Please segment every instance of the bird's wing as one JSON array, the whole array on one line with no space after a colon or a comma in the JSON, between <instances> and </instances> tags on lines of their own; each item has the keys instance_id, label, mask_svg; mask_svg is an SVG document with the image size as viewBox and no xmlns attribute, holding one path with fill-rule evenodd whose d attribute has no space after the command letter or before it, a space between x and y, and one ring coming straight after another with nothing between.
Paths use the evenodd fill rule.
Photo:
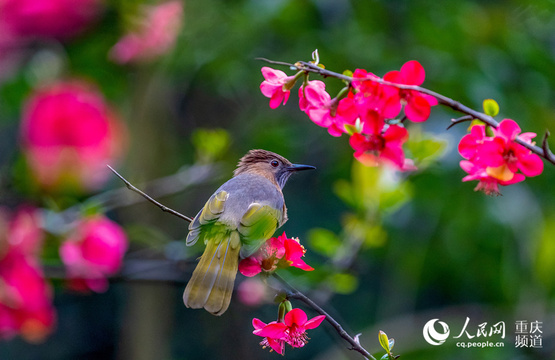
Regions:
<instances>
[{"instance_id":1,"label":"bird's wing","mask_svg":"<svg viewBox=\"0 0 555 360\"><path fill-rule=\"evenodd\" d=\"M282 222L283 214L281 210L276 209L269 205L263 205L257 202L250 204L250 205L245 213L242 217L238 229L241 236L241 242L242 244L240 256L244 258L253 254L265 241L271 237L277 228Z\"/></svg>"},{"instance_id":2,"label":"bird's wing","mask_svg":"<svg viewBox=\"0 0 555 360\"><path fill-rule=\"evenodd\" d=\"M224 210L225 203L229 196L228 192L221 190L210 197L203 208L195 217L189 226L189 232L186 239L186 245L190 246L196 243L199 239L201 235L201 227L204 225L216 222Z\"/></svg>"}]
</instances>

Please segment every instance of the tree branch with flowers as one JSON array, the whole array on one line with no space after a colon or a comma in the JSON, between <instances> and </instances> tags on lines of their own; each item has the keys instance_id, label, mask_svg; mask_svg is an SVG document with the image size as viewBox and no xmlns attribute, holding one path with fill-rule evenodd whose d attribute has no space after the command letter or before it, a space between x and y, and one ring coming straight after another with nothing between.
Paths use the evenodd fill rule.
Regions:
<instances>
[{"instance_id":1,"label":"tree branch with flowers","mask_svg":"<svg viewBox=\"0 0 555 360\"><path fill-rule=\"evenodd\" d=\"M532 141L536 134L529 132L523 133L515 120L505 119L498 123L494 118L498 113L498 104L489 98L484 103L484 112L479 112L450 98L420 86L425 81L425 71L421 64L414 60L406 62L399 71L391 71L380 77L361 69L339 73L328 70L319 62L318 52L314 51L312 62L301 61L290 63L260 59L273 64L287 66L298 73L289 77L282 71L266 67L261 68L265 79L260 88L263 94L270 99L270 107L275 108L287 102L291 90L299 79L304 78L299 90L299 107L317 125L326 128L331 135L336 137L347 134L356 159L367 166L389 164L401 171L408 171L416 169L412 160L406 158L402 146L410 136L404 124L407 119L418 124L429 119L432 106L443 105L465 115L452 121L449 127L471 120L471 133L462 138L457 149L464 159L459 164L467 174L462 181L478 180L478 184L475 189L490 195L500 195L499 185L505 186L521 182L527 177L537 176L543 172L543 164L540 157L555 165L555 157L549 148L547 140L549 132L545 133L540 148ZM343 81L347 85L333 98L325 91L325 83L319 80L308 80L310 73Z\"/></svg>"}]
</instances>

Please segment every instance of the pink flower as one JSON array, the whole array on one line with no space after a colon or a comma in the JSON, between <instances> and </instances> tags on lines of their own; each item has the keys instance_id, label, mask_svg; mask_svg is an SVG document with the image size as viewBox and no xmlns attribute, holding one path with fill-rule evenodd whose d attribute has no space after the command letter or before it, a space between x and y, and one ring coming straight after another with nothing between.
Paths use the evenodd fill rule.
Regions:
<instances>
[{"instance_id":1,"label":"pink flower","mask_svg":"<svg viewBox=\"0 0 555 360\"><path fill-rule=\"evenodd\" d=\"M494 136L492 140L486 142L481 146L479 156L482 162L488 166L490 175L505 181L511 180L513 174L520 170L526 176L536 176L542 173L543 169L543 163L539 156L533 153L528 149L514 141L521 131L517 123L510 119L504 119L494 131ZM531 139L537 135L533 133L523 133L521 138L531 144Z\"/></svg>"},{"instance_id":2,"label":"pink flower","mask_svg":"<svg viewBox=\"0 0 555 360\"><path fill-rule=\"evenodd\" d=\"M128 246L127 237L119 225L103 216L97 215L82 220L60 247L60 256L66 267L68 274L71 279L70 286L75 289L84 291L89 289L96 292L102 292L107 290L108 284L106 277L116 274L122 265L123 258Z\"/></svg>"},{"instance_id":3,"label":"pink flower","mask_svg":"<svg viewBox=\"0 0 555 360\"><path fill-rule=\"evenodd\" d=\"M265 338L259 344L264 348L269 347L277 353L283 356L285 349L285 343L284 339L271 337L272 336L261 335L257 334L257 331L262 331L265 327L269 325L275 324L278 322L272 322L267 324L256 318L254 318L252 322L254 329L253 333L260 336L262 336Z\"/></svg>"},{"instance_id":4,"label":"pink flower","mask_svg":"<svg viewBox=\"0 0 555 360\"><path fill-rule=\"evenodd\" d=\"M42 241L42 233L39 227L40 220L37 212L30 208L22 208L16 214L9 224L0 223L0 338L10 338L19 334L29 342L36 342L43 340L51 331L55 322L55 313L52 304L52 291L45 279L37 257Z\"/></svg>"},{"instance_id":5,"label":"pink flower","mask_svg":"<svg viewBox=\"0 0 555 360\"><path fill-rule=\"evenodd\" d=\"M98 188L106 179L109 174L106 164L111 163L121 154L125 142L123 125L119 122L98 91L87 83L76 81L56 83L38 90L26 104L21 129L21 136L29 167L39 185L50 191L68 189L81 191Z\"/></svg>"},{"instance_id":6,"label":"pink flower","mask_svg":"<svg viewBox=\"0 0 555 360\"><path fill-rule=\"evenodd\" d=\"M431 106L437 105L437 98L412 90L403 90L399 89L398 91L399 97L405 101L405 114L407 118L415 122L422 122L427 120L431 111ZM400 71L391 71L384 75L384 80L386 81L400 84L413 85L419 86L425 81L425 73L424 69L420 63L414 60L411 61L407 62L402 66Z\"/></svg>"},{"instance_id":7,"label":"pink flower","mask_svg":"<svg viewBox=\"0 0 555 360\"><path fill-rule=\"evenodd\" d=\"M313 329L319 326L325 318L325 315L320 315L308 320L306 313L302 310L298 308L295 308L285 314L284 322L273 322L266 325L258 319L253 319L253 324L255 328L254 334L260 336L264 337L273 341L284 341L293 347L302 347L307 343L308 339L306 334L306 330ZM277 353L283 354L275 349ZM257 323L255 326L255 320Z\"/></svg>"},{"instance_id":8,"label":"pink flower","mask_svg":"<svg viewBox=\"0 0 555 360\"><path fill-rule=\"evenodd\" d=\"M40 36L60 38L66 38L74 35L82 31L99 15L104 1L97 0L2 0L0 3L0 23L5 23L8 30L13 34L21 37L36 36Z\"/></svg>"},{"instance_id":9,"label":"pink flower","mask_svg":"<svg viewBox=\"0 0 555 360\"><path fill-rule=\"evenodd\" d=\"M481 190L489 194L499 194L498 185L510 185L524 180L526 176L537 176L543 171L543 163L539 157L523 146L514 141L520 132L520 127L513 120L503 119L497 129L493 129L494 137L486 136L485 125L473 125L471 133L464 136L459 143L459 153L467 160L461 161L460 165L468 174L462 181L479 180L479 183L475 190ZM521 139L529 143L537 134L531 133L520 134Z\"/></svg>"},{"instance_id":10,"label":"pink flower","mask_svg":"<svg viewBox=\"0 0 555 360\"><path fill-rule=\"evenodd\" d=\"M288 239L284 231L282 235L276 238L271 238L266 241L256 253L251 256L241 260L239 264L239 271L244 275L250 277L254 276L262 272L267 273L273 272L278 268L286 268L292 266L307 271L315 270L305 263L302 259L306 251L300 243L298 239Z\"/></svg>"},{"instance_id":11,"label":"pink flower","mask_svg":"<svg viewBox=\"0 0 555 360\"><path fill-rule=\"evenodd\" d=\"M158 57L166 53L174 47L177 37L182 26L183 18L183 3L178 0L170 1L154 6L144 7L141 15L141 19L137 20L139 24L137 28L122 37L114 46L110 51L109 57L116 62L122 64L133 62L149 61Z\"/></svg>"},{"instance_id":12,"label":"pink flower","mask_svg":"<svg viewBox=\"0 0 555 360\"><path fill-rule=\"evenodd\" d=\"M331 97L325 90L325 84L320 81L310 81L305 85L301 86L299 90L299 105L301 110L305 112L312 121L319 126L327 128L331 136L339 136L346 132L344 125L346 123L354 124L355 118L343 118L343 113L338 111L338 103L337 99L331 99Z\"/></svg>"},{"instance_id":13,"label":"pink flower","mask_svg":"<svg viewBox=\"0 0 555 360\"><path fill-rule=\"evenodd\" d=\"M366 135L360 133L356 133L351 136L349 141L352 148L355 150L354 157L362 163L368 166L377 166L383 163L388 163L395 166L401 170L408 170L405 159L404 152L402 148L403 143L408 139L408 131L403 127L396 125L389 125L383 132L383 120L374 112L369 112L365 124L367 124Z\"/></svg>"},{"instance_id":14,"label":"pink flower","mask_svg":"<svg viewBox=\"0 0 555 360\"><path fill-rule=\"evenodd\" d=\"M295 76L287 76L284 72L267 67L263 67L261 70L262 74L265 79L260 86L261 91L264 96L270 98L270 108L275 109L282 103L285 105L290 95L290 89L294 84Z\"/></svg>"}]
</instances>

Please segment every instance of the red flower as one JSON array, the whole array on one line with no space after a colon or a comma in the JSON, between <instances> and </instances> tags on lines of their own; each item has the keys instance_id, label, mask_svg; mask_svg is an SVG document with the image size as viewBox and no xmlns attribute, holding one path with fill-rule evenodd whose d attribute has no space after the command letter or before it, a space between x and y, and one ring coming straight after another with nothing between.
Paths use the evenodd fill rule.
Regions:
<instances>
[{"instance_id":1,"label":"red flower","mask_svg":"<svg viewBox=\"0 0 555 360\"><path fill-rule=\"evenodd\" d=\"M142 9L141 18L136 20L140 25L131 32L122 37L114 46L110 51L109 57L120 64L152 60L168 52L174 45L183 21L183 2L175 0L148 7L146 6Z\"/></svg>"},{"instance_id":2,"label":"red flower","mask_svg":"<svg viewBox=\"0 0 555 360\"><path fill-rule=\"evenodd\" d=\"M398 96L405 101L405 114L408 119L417 122L422 122L427 120L431 111L431 106L437 105L438 103L436 98L413 90L406 90L398 89ZM394 83L419 86L425 81L425 73L424 69L420 63L414 60L413 60L406 63L402 66L400 71L391 71L384 75L384 80Z\"/></svg>"},{"instance_id":3,"label":"red flower","mask_svg":"<svg viewBox=\"0 0 555 360\"><path fill-rule=\"evenodd\" d=\"M526 176L537 176L543 171L543 163L539 157L523 146L514 141L520 132L520 127L512 120L506 119L501 121L497 129L493 129L494 137L486 136L485 125L473 125L470 134L465 135L461 140L458 147L460 155L469 160L461 161L460 165L469 175L463 178L463 181L480 180L475 190L481 190L489 194L499 194L498 185L510 185L524 180ZM521 139L529 143L537 134L531 133L520 134Z\"/></svg>"},{"instance_id":4,"label":"red flower","mask_svg":"<svg viewBox=\"0 0 555 360\"><path fill-rule=\"evenodd\" d=\"M356 69L353 75L352 87L357 91L352 98L359 114L364 114L370 111L375 111L382 117L386 119L391 119L396 117L399 113L401 109L401 105L398 90L389 86L384 86L377 81L379 77L362 69Z\"/></svg>"},{"instance_id":5,"label":"red flower","mask_svg":"<svg viewBox=\"0 0 555 360\"><path fill-rule=\"evenodd\" d=\"M276 324L278 323L275 321L267 324L256 318L254 318L252 322L254 329L256 329L252 332L256 335L262 336L265 338L259 344L264 348L269 347L277 353L283 356L285 349L285 343L284 339L271 337L272 336L260 335L256 331L262 331L266 326Z\"/></svg>"},{"instance_id":6,"label":"red flower","mask_svg":"<svg viewBox=\"0 0 555 360\"><path fill-rule=\"evenodd\" d=\"M298 239L289 239L284 232L281 236L267 240L256 253L249 257L241 260L239 264L239 271L244 275L250 277L254 276L264 271L266 273L272 272L279 268L284 268L292 266L307 271L315 270L305 263L302 259L306 251L300 243Z\"/></svg>"},{"instance_id":7,"label":"red flower","mask_svg":"<svg viewBox=\"0 0 555 360\"><path fill-rule=\"evenodd\" d=\"M19 210L8 226L0 222L0 338L10 338L20 333L28 341L36 342L44 339L53 328L55 320L55 313L52 304L52 291L45 279L37 257L42 241L42 233L39 227L40 218L34 210L26 208Z\"/></svg>"},{"instance_id":8,"label":"red flower","mask_svg":"<svg viewBox=\"0 0 555 360\"><path fill-rule=\"evenodd\" d=\"M273 322L263 326L264 323L257 319L257 324L253 333L256 335L261 336L274 341L285 341L290 345L297 348L302 347L307 343L308 339L306 334L306 330L313 329L319 326L325 318L325 315L320 315L308 320L306 313L302 309L295 308L285 314L284 322ZM253 319L253 326L255 322Z\"/></svg>"},{"instance_id":9,"label":"red flower","mask_svg":"<svg viewBox=\"0 0 555 360\"><path fill-rule=\"evenodd\" d=\"M128 245L127 237L119 225L102 216L98 215L82 220L60 247L60 256L67 268L68 273L71 279L70 286L76 290L102 292L107 290L108 286L107 276L114 275L121 267L124 255Z\"/></svg>"},{"instance_id":10,"label":"red flower","mask_svg":"<svg viewBox=\"0 0 555 360\"><path fill-rule=\"evenodd\" d=\"M21 137L29 165L37 182L47 190L59 190L68 188L81 191L97 188L103 183L109 174L106 164L111 163L121 154L124 144L124 129L104 100L102 95L91 85L77 81L56 83L41 89L26 103L21 130Z\"/></svg>"},{"instance_id":11,"label":"red flower","mask_svg":"<svg viewBox=\"0 0 555 360\"><path fill-rule=\"evenodd\" d=\"M294 84L295 76L287 76L284 72L267 67L263 67L261 71L265 79L260 85L260 89L263 95L270 98L270 108L275 109L282 103L285 105L290 95L290 89Z\"/></svg>"},{"instance_id":12,"label":"red flower","mask_svg":"<svg viewBox=\"0 0 555 360\"><path fill-rule=\"evenodd\" d=\"M502 120L497 129L494 129L494 136L492 140L486 142L481 146L479 156L482 162L488 165L488 173L493 176L505 181L510 180L513 174L520 170L526 176L536 176L542 173L543 169L543 163L537 154L533 154L530 150L519 144L514 141L521 131L517 123L509 119ZM533 133L524 133L520 137L530 143L532 138L537 135Z\"/></svg>"},{"instance_id":13,"label":"red flower","mask_svg":"<svg viewBox=\"0 0 555 360\"><path fill-rule=\"evenodd\" d=\"M402 170L408 170L407 165L402 147L403 143L408 139L408 131L403 127L396 125L389 125L383 132L383 121L376 112L371 111L366 118L364 131L367 135L356 133L351 136L349 141L351 146L355 151L354 157L367 166L376 166L385 162L393 165Z\"/></svg>"}]
</instances>

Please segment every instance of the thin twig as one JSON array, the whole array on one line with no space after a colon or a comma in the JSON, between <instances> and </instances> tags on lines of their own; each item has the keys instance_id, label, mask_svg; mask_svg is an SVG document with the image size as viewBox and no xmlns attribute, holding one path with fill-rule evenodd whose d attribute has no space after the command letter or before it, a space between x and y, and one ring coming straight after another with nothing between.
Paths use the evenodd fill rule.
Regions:
<instances>
[{"instance_id":1,"label":"thin twig","mask_svg":"<svg viewBox=\"0 0 555 360\"><path fill-rule=\"evenodd\" d=\"M351 345L351 349L357 351L367 359L376 360L363 346L346 332L338 322L323 309L312 300L291 285L276 273L272 274L286 289L287 297L299 300L303 302L318 313L325 316L327 321L333 326L340 336L344 339Z\"/></svg>"},{"instance_id":2,"label":"thin twig","mask_svg":"<svg viewBox=\"0 0 555 360\"><path fill-rule=\"evenodd\" d=\"M124 182L127 188L137 193L143 197L148 201L159 207L162 211L167 212L189 222L193 222L193 219L174 210L158 202L148 195L133 185L115 170L111 166L107 165L108 168L118 177Z\"/></svg>"},{"instance_id":3,"label":"thin twig","mask_svg":"<svg viewBox=\"0 0 555 360\"><path fill-rule=\"evenodd\" d=\"M466 115L453 120L452 118L451 123L446 129L447 130L448 130L452 127L460 123L473 120L473 117L469 115Z\"/></svg>"},{"instance_id":4,"label":"thin twig","mask_svg":"<svg viewBox=\"0 0 555 360\"><path fill-rule=\"evenodd\" d=\"M386 85L395 87L402 90L412 90L435 97L439 103L456 111L470 116L481 121L490 126L496 128L500 125L494 118L490 116L475 110L448 97L425 88L419 86L400 84L386 81L376 76L358 79L356 80L371 80ZM277 62L259 58L270 63L289 66L295 69L319 74L324 77L333 77L350 83L353 79L352 77L334 72L328 70L309 62L299 61L294 64L283 62ZM521 145L555 165L555 155L549 149L546 141L541 148L518 137L514 141Z\"/></svg>"}]
</instances>

